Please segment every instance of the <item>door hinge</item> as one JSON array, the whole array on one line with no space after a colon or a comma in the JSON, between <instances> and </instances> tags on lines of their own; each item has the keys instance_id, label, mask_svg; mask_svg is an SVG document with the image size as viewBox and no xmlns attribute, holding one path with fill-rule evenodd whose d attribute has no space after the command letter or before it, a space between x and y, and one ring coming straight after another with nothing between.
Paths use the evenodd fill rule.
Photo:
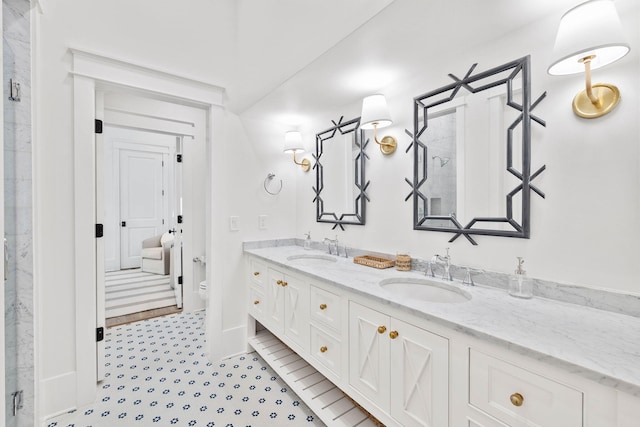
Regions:
<instances>
[{"instance_id":1,"label":"door hinge","mask_svg":"<svg viewBox=\"0 0 640 427\"><path fill-rule=\"evenodd\" d=\"M100 238L104 236L104 228L103 224L95 224L95 236L96 238Z\"/></svg>"},{"instance_id":2,"label":"door hinge","mask_svg":"<svg viewBox=\"0 0 640 427\"><path fill-rule=\"evenodd\" d=\"M177 218L177 223L183 223L183 217L182 215L178 215Z\"/></svg>"},{"instance_id":3,"label":"door hinge","mask_svg":"<svg viewBox=\"0 0 640 427\"><path fill-rule=\"evenodd\" d=\"M183 276L178 276L178 284L181 285L183 284Z\"/></svg>"},{"instance_id":4,"label":"door hinge","mask_svg":"<svg viewBox=\"0 0 640 427\"><path fill-rule=\"evenodd\" d=\"M161 166L164 167L164 160L161 161Z\"/></svg>"},{"instance_id":5,"label":"door hinge","mask_svg":"<svg viewBox=\"0 0 640 427\"><path fill-rule=\"evenodd\" d=\"M17 412L18 410L23 408L23 390L18 390L20 391L16 391L11 394L13 402L13 408L12 412L13 416L17 416Z\"/></svg>"},{"instance_id":6,"label":"door hinge","mask_svg":"<svg viewBox=\"0 0 640 427\"><path fill-rule=\"evenodd\" d=\"M96 341L99 342L103 341L104 337L104 328L102 327L98 327L96 330Z\"/></svg>"},{"instance_id":7,"label":"door hinge","mask_svg":"<svg viewBox=\"0 0 640 427\"><path fill-rule=\"evenodd\" d=\"M181 154L177 154L177 163L182 163L183 155Z\"/></svg>"},{"instance_id":8,"label":"door hinge","mask_svg":"<svg viewBox=\"0 0 640 427\"><path fill-rule=\"evenodd\" d=\"M163 189L162 191L162 196L166 195L165 194L165 192Z\"/></svg>"},{"instance_id":9,"label":"door hinge","mask_svg":"<svg viewBox=\"0 0 640 427\"><path fill-rule=\"evenodd\" d=\"M98 134L102 134L103 132L103 121L98 119L95 119L95 133Z\"/></svg>"},{"instance_id":10,"label":"door hinge","mask_svg":"<svg viewBox=\"0 0 640 427\"><path fill-rule=\"evenodd\" d=\"M163 218L162 220L162 225L166 224L165 223L165 221Z\"/></svg>"}]
</instances>

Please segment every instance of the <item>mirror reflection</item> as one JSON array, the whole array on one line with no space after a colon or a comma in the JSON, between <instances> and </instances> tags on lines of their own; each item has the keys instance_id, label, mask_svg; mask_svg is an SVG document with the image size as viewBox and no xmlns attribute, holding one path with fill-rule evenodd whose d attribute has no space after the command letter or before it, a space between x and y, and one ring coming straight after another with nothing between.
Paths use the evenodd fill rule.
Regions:
<instances>
[{"instance_id":1,"label":"mirror reflection","mask_svg":"<svg viewBox=\"0 0 640 427\"><path fill-rule=\"evenodd\" d=\"M360 118L342 122L342 117L338 123L333 122L334 126L316 135L316 186L314 187L317 216L317 221L331 223L336 227L343 229L345 224L365 225L365 202L369 200L365 192L368 184L365 180L365 161L366 155L364 151L367 141L363 142L363 134L359 128Z\"/></svg>"},{"instance_id":2,"label":"mirror reflection","mask_svg":"<svg viewBox=\"0 0 640 427\"><path fill-rule=\"evenodd\" d=\"M531 122L534 121L544 126L544 122L531 113L544 94L534 103L530 102L529 57L525 58L473 75L474 65L463 80L450 75L455 82L449 85L414 98L414 181L414 229L456 232L451 241L462 235L475 244L470 235L479 234L529 238L530 189L544 198L544 193L530 182L546 167L539 168L531 174Z\"/></svg>"}]
</instances>

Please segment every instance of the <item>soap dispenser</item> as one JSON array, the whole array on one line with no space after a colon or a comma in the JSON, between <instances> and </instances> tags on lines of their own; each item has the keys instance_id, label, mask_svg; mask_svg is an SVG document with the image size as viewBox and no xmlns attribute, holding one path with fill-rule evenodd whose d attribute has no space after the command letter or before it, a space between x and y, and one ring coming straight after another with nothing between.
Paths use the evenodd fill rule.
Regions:
<instances>
[{"instance_id":1,"label":"soap dispenser","mask_svg":"<svg viewBox=\"0 0 640 427\"><path fill-rule=\"evenodd\" d=\"M521 257L517 257L518 261L517 267L514 276L510 277L509 288L509 295L520 298L526 298L524 299L532 298L533 294L533 284L531 280L526 276L526 271L522 267L525 260Z\"/></svg>"},{"instance_id":2,"label":"soap dispenser","mask_svg":"<svg viewBox=\"0 0 640 427\"><path fill-rule=\"evenodd\" d=\"M310 235L310 231L307 233L305 233L306 237L306 238L304 241L304 243L303 248L306 250L310 250L311 248L312 243Z\"/></svg>"}]
</instances>

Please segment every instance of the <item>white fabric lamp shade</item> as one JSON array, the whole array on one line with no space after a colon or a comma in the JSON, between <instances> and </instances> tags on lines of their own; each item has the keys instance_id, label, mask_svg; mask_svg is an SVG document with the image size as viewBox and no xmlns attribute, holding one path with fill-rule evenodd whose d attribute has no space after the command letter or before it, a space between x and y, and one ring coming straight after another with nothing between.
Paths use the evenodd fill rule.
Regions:
<instances>
[{"instance_id":1,"label":"white fabric lamp shade","mask_svg":"<svg viewBox=\"0 0 640 427\"><path fill-rule=\"evenodd\" d=\"M561 19L555 43L552 63L548 70L550 75L564 75L585 72L585 65L578 60L591 55L596 55L591 62L591 69L596 69L616 61L626 55L630 49L624 38L622 27L613 0L591 0L577 6L566 12Z\"/></svg>"},{"instance_id":2,"label":"white fabric lamp shade","mask_svg":"<svg viewBox=\"0 0 640 427\"><path fill-rule=\"evenodd\" d=\"M378 128L382 128L391 125L392 121L390 115L386 100L384 96L385 95L377 94L363 98L362 109L360 124L360 129L373 129L376 122Z\"/></svg>"},{"instance_id":3,"label":"white fabric lamp shade","mask_svg":"<svg viewBox=\"0 0 640 427\"><path fill-rule=\"evenodd\" d=\"M303 145L301 133L296 131L290 131L285 134L285 139L283 151L286 153L297 153L305 151L305 149Z\"/></svg>"}]
</instances>

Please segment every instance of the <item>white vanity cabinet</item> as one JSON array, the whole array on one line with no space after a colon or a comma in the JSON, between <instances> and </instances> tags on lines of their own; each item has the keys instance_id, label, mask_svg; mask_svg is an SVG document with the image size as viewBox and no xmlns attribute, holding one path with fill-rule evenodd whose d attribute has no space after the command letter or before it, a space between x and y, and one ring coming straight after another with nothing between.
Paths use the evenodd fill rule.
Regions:
<instances>
[{"instance_id":1,"label":"white vanity cabinet","mask_svg":"<svg viewBox=\"0 0 640 427\"><path fill-rule=\"evenodd\" d=\"M267 280L265 293L264 324L275 332L285 336L292 343L299 347L294 350L309 351L309 284L302 278L268 266L267 271Z\"/></svg>"},{"instance_id":2,"label":"white vanity cabinet","mask_svg":"<svg viewBox=\"0 0 640 427\"><path fill-rule=\"evenodd\" d=\"M349 307L349 384L383 411L389 414L403 426L439 427L448 425L448 369L449 363L447 339L350 300Z\"/></svg>"},{"instance_id":3,"label":"white vanity cabinet","mask_svg":"<svg viewBox=\"0 0 640 427\"><path fill-rule=\"evenodd\" d=\"M562 363L545 353L494 342L491 335L463 333L445 322L434 321L418 312L413 313L399 304L389 305L380 299L352 289L345 284L338 285L319 279L318 272L309 277L302 272L293 273L278 264L249 257L249 315L267 328L249 338L250 342L273 366L291 386L328 425L373 425L363 420L362 413L351 405L343 392L388 426L453 427L640 427L640 397L623 392L565 369ZM295 372L284 372L277 351L297 352L300 359L291 364ZM333 418L346 413L345 419L355 417L353 423L341 424ZM309 380L318 381L318 387L310 387ZM305 398L306 389L316 394ZM291 350L278 348L285 343Z\"/></svg>"}]
</instances>

